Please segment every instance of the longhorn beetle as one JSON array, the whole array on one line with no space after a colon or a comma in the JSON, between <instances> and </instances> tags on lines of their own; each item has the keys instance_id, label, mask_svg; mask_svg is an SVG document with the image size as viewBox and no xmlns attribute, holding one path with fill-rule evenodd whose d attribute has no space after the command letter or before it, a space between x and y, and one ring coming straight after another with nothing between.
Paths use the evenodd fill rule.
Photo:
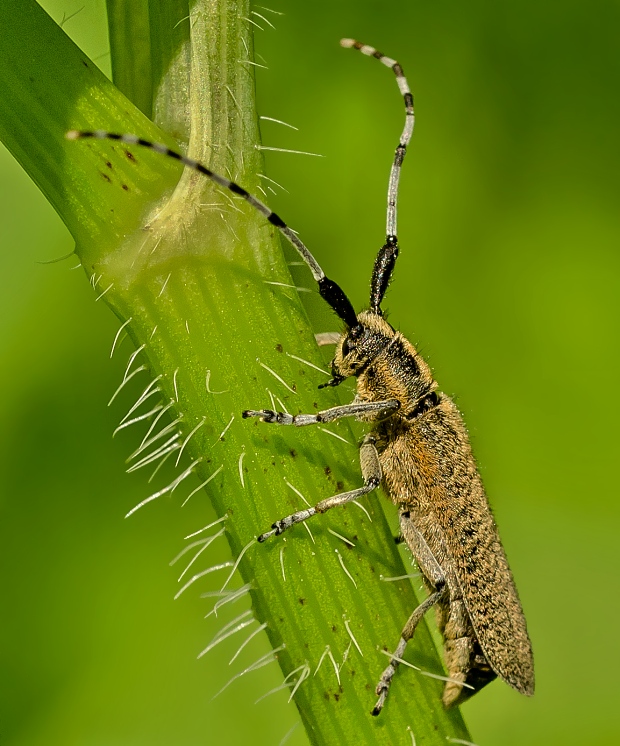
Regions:
<instances>
[{"instance_id":1,"label":"longhorn beetle","mask_svg":"<svg viewBox=\"0 0 620 746\"><path fill-rule=\"evenodd\" d=\"M189 158L161 145L130 135L98 131L66 133L69 139L87 138L108 139L140 145L176 159L247 201L286 237L305 261L318 285L320 294L346 325L336 342L330 335L318 335L319 343L336 343L331 379L320 387L335 386L351 376L357 377L357 395L352 403L311 414L292 415L267 409L243 411L243 417L284 425L306 426L352 416L373 424L363 441L359 453L364 486L324 499L314 506L280 519L257 539L260 543L320 513L354 500L382 486L398 509L401 535L415 558L429 595L408 618L397 647L375 690L379 698L371 714L378 715L383 708L394 673L420 620L431 607L436 606L438 625L443 636L445 661L449 676L442 696L445 707L460 703L498 676L522 694L534 694L533 656L524 617L514 582L471 450L467 430L453 401L439 390L430 369L411 343L387 322L380 307L398 257L397 223L397 199L400 170L414 127L414 100L400 64L371 47L346 38L340 44L371 56L393 70L405 104L405 123L391 168L388 187L386 240L376 257L371 280L370 307L358 314L339 285L328 278L308 249L280 217L243 188Z\"/></svg>"}]
</instances>

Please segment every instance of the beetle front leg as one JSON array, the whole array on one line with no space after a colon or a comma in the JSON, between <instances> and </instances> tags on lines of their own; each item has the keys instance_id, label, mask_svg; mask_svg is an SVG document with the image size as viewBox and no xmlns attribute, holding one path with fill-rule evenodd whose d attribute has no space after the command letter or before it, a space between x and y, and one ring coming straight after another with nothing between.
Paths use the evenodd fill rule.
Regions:
<instances>
[{"instance_id":1,"label":"beetle front leg","mask_svg":"<svg viewBox=\"0 0 620 746\"><path fill-rule=\"evenodd\" d=\"M294 425L298 427L315 424L331 422L345 417L365 415L372 413L390 415L400 408L400 403L396 400L386 400L373 402L356 402L346 405L338 406L312 414L301 414L293 415L268 409L258 410L245 410L242 414L243 418L256 417L267 423L274 423L284 425Z\"/></svg>"}]
</instances>

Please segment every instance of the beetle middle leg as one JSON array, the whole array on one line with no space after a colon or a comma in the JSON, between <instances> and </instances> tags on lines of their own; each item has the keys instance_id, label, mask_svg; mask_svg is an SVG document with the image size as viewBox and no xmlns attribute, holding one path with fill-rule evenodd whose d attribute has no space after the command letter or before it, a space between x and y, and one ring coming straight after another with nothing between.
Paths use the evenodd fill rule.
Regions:
<instances>
[{"instance_id":1,"label":"beetle middle leg","mask_svg":"<svg viewBox=\"0 0 620 746\"><path fill-rule=\"evenodd\" d=\"M403 537L413 554L420 569L430 584L435 590L413 611L401 633L401 638L396 649L393 654L387 667L384 671L376 688L376 693L379 698L372 712L376 717L381 712L388 694L389 689L399 663L403 657L408 642L414 635L417 626L426 612L436 604L442 602L448 594L448 589L444 572L434 556L426 541L412 523L409 511L401 511L400 518L401 530Z\"/></svg>"},{"instance_id":2,"label":"beetle middle leg","mask_svg":"<svg viewBox=\"0 0 620 746\"><path fill-rule=\"evenodd\" d=\"M370 492L379 486L382 476L378 454L375 444L375 437L370 433L364 439L360 448L360 464L364 483L362 487L332 496L321 501L314 506L287 516L272 524L272 529L260 535L257 540L262 543L271 536L280 534L292 526L302 522L319 513L323 513L332 508L343 505L360 497Z\"/></svg>"}]
</instances>

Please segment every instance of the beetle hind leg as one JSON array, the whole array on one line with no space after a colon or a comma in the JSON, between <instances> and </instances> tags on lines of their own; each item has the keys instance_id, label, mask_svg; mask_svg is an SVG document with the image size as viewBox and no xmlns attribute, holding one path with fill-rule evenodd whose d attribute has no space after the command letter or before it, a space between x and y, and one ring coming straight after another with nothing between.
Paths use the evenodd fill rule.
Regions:
<instances>
[{"instance_id":1,"label":"beetle hind leg","mask_svg":"<svg viewBox=\"0 0 620 746\"><path fill-rule=\"evenodd\" d=\"M393 678L399 663L402 659L408 642L413 636L417 626L426 612L437 604L441 607L449 593L444 572L421 533L417 529L411 519L410 511L405 508L400 511L400 526L402 535L413 555L428 585L433 591L412 613L402 631L399 643L391 658L390 663L384 671L376 688L378 700L372 712L374 716L378 716L384 705Z\"/></svg>"},{"instance_id":2,"label":"beetle hind leg","mask_svg":"<svg viewBox=\"0 0 620 746\"><path fill-rule=\"evenodd\" d=\"M377 716L381 712L388 694L390 686L398 665L402 659L408 642L413 636L417 626L426 612L437 603L441 601L445 594L445 587L442 587L432 594L414 610L404 628L399 643L390 660L389 664L382 674L376 689L378 700L372 711L372 715Z\"/></svg>"}]
</instances>

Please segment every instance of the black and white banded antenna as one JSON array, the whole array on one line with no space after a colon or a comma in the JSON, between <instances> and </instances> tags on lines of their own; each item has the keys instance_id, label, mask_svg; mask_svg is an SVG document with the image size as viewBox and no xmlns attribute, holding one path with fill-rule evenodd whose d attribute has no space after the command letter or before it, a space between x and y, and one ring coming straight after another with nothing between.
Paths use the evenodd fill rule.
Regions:
<instances>
[{"instance_id":1,"label":"black and white banded antenna","mask_svg":"<svg viewBox=\"0 0 620 746\"><path fill-rule=\"evenodd\" d=\"M264 216L266 220L277 228L297 251L310 270L318 286L320 294L350 330L355 329L361 330L355 311L349 299L337 283L328 278L312 254L298 236L276 213L238 184L214 172L201 163L161 144L147 140L132 134L122 134L101 130L71 130L65 134L68 140L89 139L110 140L143 147L177 160L187 167L199 172L212 181L243 199ZM354 48L369 56L373 56L394 71L399 88L405 100L406 120L391 170L388 193L387 228L386 242L377 255L373 270L370 301L371 311L381 314L380 304L389 282L398 252L396 229L396 211L398 187L401 166L413 131L414 116L413 111L413 98L399 63L387 57L373 48L351 39L344 39L339 43L346 48Z\"/></svg>"},{"instance_id":2,"label":"black and white banded antenna","mask_svg":"<svg viewBox=\"0 0 620 746\"><path fill-rule=\"evenodd\" d=\"M342 47L356 49L366 56L373 57L386 66L392 69L396 77L397 85L404 100L406 113L405 124L395 154L390 173L387 199L386 242L379 252L374 265L371 283L370 304L372 310L381 315L380 305L387 288L398 254L397 227L397 203L400 173L405 154L413 133L415 120L414 111L414 99L401 66L398 62L372 47L361 43L353 39L343 39L339 42Z\"/></svg>"},{"instance_id":3,"label":"black and white banded antenna","mask_svg":"<svg viewBox=\"0 0 620 746\"><path fill-rule=\"evenodd\" d=\"M144 139L132 134L121 134L102 130L84 131L72 130L66 133L66 138L70 140L87 139L112 140L132 145L138 145L179 161L185 166L198 172L225 189L242 198L262 214L268 222L275 226L295 248L309 268L318 285L320 294L349 328L357 327L357 317L351 303L339 285L327 277L312 254L291 228L274 212L262 202L236 183L214 172L201 163L161 144Z\"/></svg>"}]
</instances>

